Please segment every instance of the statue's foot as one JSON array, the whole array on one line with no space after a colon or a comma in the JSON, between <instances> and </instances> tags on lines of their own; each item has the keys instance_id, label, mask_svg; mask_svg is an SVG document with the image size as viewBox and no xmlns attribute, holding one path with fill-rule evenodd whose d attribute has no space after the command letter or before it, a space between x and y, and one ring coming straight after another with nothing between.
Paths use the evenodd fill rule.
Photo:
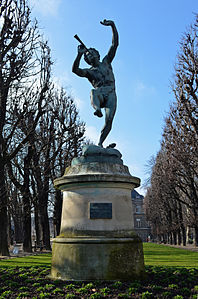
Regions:
<instances>
[{"instance_id":1,"label":"statue's foot","mask_svg":"<svg viewBox=\"0 0 198 299\"><path fill-rule=\"evenodd\" d=\"M103 148L102 142L101 144L99 141L98 146L99 146Z\"/></svg>"},{"instance_id":2,"label":"statue's foot","mask_svg":"<svg viewBox=\"0 0 198 299\"><path fill-rule=\"evenodd\" d=\"M102 110L97 110L94 112L94 116L95 115L99 117L102 117L103 115L101 111Z\"/></svg>"}]
</instances>

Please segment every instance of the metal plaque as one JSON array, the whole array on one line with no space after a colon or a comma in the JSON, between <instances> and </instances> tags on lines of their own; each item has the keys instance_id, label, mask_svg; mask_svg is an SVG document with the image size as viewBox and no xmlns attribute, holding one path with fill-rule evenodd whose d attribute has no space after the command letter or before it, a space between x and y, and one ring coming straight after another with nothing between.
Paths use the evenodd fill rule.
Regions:
<instances>
[{"instance_id":1,"label":"metal plaque","mask_svg":"<svg viewBox=\"0 0 198 299\"><path fill-rule=\"evenodd\" d=\"M112 203L90 203L90 219L112 219Z\"/></svg>"}]
</instances>

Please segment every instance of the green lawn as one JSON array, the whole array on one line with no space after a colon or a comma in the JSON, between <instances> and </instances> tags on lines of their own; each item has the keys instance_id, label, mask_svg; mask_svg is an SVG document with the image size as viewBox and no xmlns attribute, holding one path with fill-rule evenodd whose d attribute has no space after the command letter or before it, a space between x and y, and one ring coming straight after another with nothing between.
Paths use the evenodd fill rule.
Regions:
<instances>
[{"instance_id":1,"label":"green lawn","mask_svg":"<svg viewBox=\"0 0 198 299\"><path fill-rule=\"evenodd\" d=\"M180 249L153 243L144 243L143 245L144 249L144 253L145 265L158 266L163 266L182 267L198 267L198 252L194 252L186 249Z\"/></svg>"},{"instance_id":2,"label":"green lawn","mask_svg":"<svg viewBox=\"0 0 198 299\"><path fill-rule=\"evenodd\" d=\"M4 259L0 260L0 268L1 266L10 267L24 267L41 266L50 267L51 265L51 254L40 254L42 255L31 256L21 257L8 259Z\"/></svg>"},{"instance_id":3,"label":"green lawn","mask_svg":"<svg viewBox=\"0 0 198 299\"><path fill-rule=\"evenodd\" d=\"M198 252L193 252L189 250L179 249L153 243L144 243L144 250L145 266L162 266L185 267L198 267ZM41 266L50 267L51 263L51 254L42 254L35 256L30 256L18 258L14 258L5 260L0 260L0 266L9 266L15 267L17 266L22 267Z\"/></svg>"},{"instance_id":4,"label":"green lawn","mask_svg":"<svg viewBox=\"0 0 198 299\"><path fill-rule=\"evenodd\" d=\"M52 280L47 276L50 274L51 260L51 254L42 254L35 256L30 256L19 258L13 258L4 260L0 260L0 299L7 298L13 299L26 298L32 298L36 299L43 298L74 298L78 299L85 298L135 298L148 299L146 298L166 299L170 298L175 299L198 299L198 252L194 252L187 250L174 248L162 245L151 243L144 243L144 252L146 269L146 278L142 280L128 281L124 282L118 281L95 281L86 283L82 281L75 282L58 280Z\"/></svg>"}]
</instances>

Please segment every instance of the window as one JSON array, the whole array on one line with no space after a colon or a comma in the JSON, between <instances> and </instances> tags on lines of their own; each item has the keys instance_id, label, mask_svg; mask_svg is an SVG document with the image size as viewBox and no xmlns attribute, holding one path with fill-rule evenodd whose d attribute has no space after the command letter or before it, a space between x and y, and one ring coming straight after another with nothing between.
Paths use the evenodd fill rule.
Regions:
<instances>
[{"instance_id":1,"label":"window","mask_svg":"<svg viewBox=\"0 0 198 299\"><path fill-rule=\"evenodd\" d=\"M136 225L139 229L141 226L141 220L140 219L136 219Z\"/></svg>"},{"instance_id":2,"label":"window","mask_svg":"<svg viewBox=\"0 0 198 299\"><path fill-rule=\"evenodd\" d=\"M141 213L141 206L137 205L136 208L136 213Z\"/></svg>"}]
</instances>

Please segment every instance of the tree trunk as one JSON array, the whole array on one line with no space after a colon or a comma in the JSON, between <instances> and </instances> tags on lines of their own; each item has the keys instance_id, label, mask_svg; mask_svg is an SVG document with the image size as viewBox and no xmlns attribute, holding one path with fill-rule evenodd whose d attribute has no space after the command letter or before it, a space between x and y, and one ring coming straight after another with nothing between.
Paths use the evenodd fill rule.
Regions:
<instances>
[{"instance_id":1,"label":"tree trunk","mask_svg":"<svg viewBox=\"0 0 198 299\"><path fill-rule=\"evenodd\" d=\"M182 242L183 246L186 246L186 229L184 225L182 223L181 227L182 237Z\"/></svg>"},{"instance_id":2,"label":"tree trunk","mask_svg":"<svg viewBox=\"0 0 198 299\"><path fill-rule=\"evenodd\" d=\"M170 244L170 233L167 233L167 243Z\"/></svg>"},{"instance_id":3,"label":"tree trunk","mask_svg":"<svg viewBox=\"0 0 198 299\"><path fill-rule=\"evenodd\" d=\"M172 232L168 233L170 234L170 243L172 246L173 242L173 237Z\"/></svg>"},{"instance_id":4,"label":"tree trunk","mask_svg":"<svg viewBox=\"0 0 198 299\"><path fill-rule=\"evenodd\" d=\"M177 236L176 232L173 232L173 244L176 245L177 245Z\"/></svg>"},{"instance_id":5,"label":"tree trunk","mask_svg":"<svg viewBox=\"0 0 198 299\"><path fill-rule=\"evenodd\" d=\"M18 214L15 218L14 216L13 222L14 220L14 239L16 242L17 243L22 243L23 241L23 226L22 219L19 219Z\"/></svg>"},{"instance_id":6,"label":"tree trunk","mask_svg":"<svg viewBox=\"0 0 198 299\"><path fill-rule=\"evenodd\" d=\"M190 232L190 228L191 227L187 226L186 232L187 240L188 245L190 242L191 236Z\"/></svg>"},{"instance_id":7,"label":"tree trunk","mask_svg":"<svg viewBox=\"0 0 198 299\"><path fill-rule=\"evenodd\" d=\"M41 228L39 216L38 204L37 201L34 205L34 210L35 224L36 240L36 247L39 247L40 246L41 236Z\"/></svg>"},{"instance_id":8,"label":"tree trunk","mask_svg":"<svg viewBox=\"0 0 198 299\"><path fill-rule=\"evenodd\" d=\"M42 204L40 205L39 205L41 225L42 229L42 231L43 239L42 237L43 244L46 250L51 250L50 239L49 219L48 217L47 204L44 205L44 200L42 200Z\"/></svg>"},{"instance_id":9,"label":"tree trunk","mask_svg":"<svg viewBox=\"0 0 198 299\"><path fill-rule=\"evenodd\" d=\"M8 201L6 188L5 175L5 168L3 164L4 163L1 163L2 158L0 155L0 256L9 256L8 243L8 235L7 231L8 225L7 207Z\"/></svg>"},{"instance_id":10,"label":"tree trunk","mask_svg":"<svg viewBox=\"0 0 198 299\"><path fill-rule=\"evenodd\" d=\"M11 224L11 216L8 210L8 245L10 248L10 245L13 245L13 239L14 233L13 228Z\"/></svg>"},{"instance_id":11,"label":"tree trunk","mask_svg":"<svg viewBox=\"0 0 198 299\"><path fill-rule=\"evenodd\" d=\"M23 228L24 233L23 244L23 250L26 252L32 252L32 248L31 231L31 206L29 197L25 196L23 198L24 207L24 211Z\"/></svg>"},{"instance_id":12,"label":"tree trunk","mask_svg":"<svg viewBox=\"0 0 198 299\"><path fill-rule=\"evenodd\" d=\"M182 238L181 235L181 231L182 230L178 229L177 234L177 241L178 245L181 245Z\"/></svg>"},{"instance_id":13,"label":"tree trunk","mask_svg":"<svg viewBox=\"0 0 198 299\"><path fill-rule=\"evenodd\" d=\"M195 234L194 238L194 242L195 246L198 246L198 226L195 226L194 233Z\"/></svg>"},{"instance_id":14,"label":"tree trunk","mask_svg":"<svg viewBox=\"0 0 198 299\"><path fill-rule=\"evenodd\" d=\"M28 252L32 252L32 244L31 227L32 223L31 222L31 214L30 189L29 191L30 180L29 176L30 174L30 170L29 170L32 154L32 150L30 145L28 148L28 152L25 158L24 159L24 180L23 187L24 185L23 195L24 221L23 225L24 233L24 238L23 247L24 251Z\"/></svg>"},{"instance_id":15,"label":"tree trunk","mask_svg":"<svg viewBox=\"0 0 198 299\"><path fill-rule=\"evenodd\" d=\"M56 229L56 235L59 235L60 233L61 222L62 208L62 201L63 203L62 195L61 191L57 190L56 189L55 197L54 214L54 222Z\"/></svg>"}]
</instances>

